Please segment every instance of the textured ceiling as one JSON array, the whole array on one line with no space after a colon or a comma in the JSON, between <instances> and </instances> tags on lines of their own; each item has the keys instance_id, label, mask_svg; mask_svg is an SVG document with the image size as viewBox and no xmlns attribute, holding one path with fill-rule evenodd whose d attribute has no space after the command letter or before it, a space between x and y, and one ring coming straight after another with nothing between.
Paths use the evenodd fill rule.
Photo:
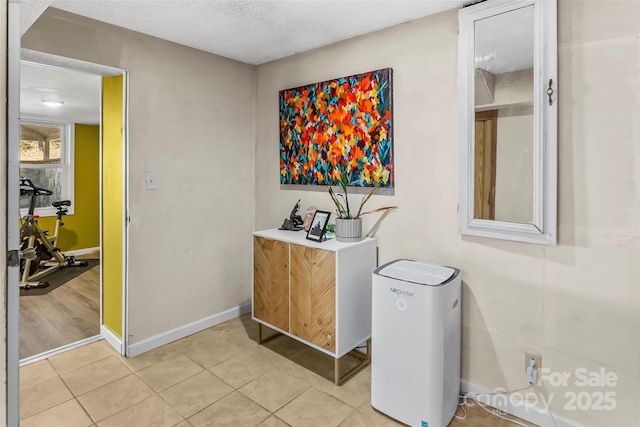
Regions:
<instances>
[{"instance_id":1,"label":"textured ceiling","mask_svg":"<svg viewBox=\"0 0 640 427\"><path fill-rule=\"evenodd\" d=\"M475 24L475 60L476 68L480 68L495 74L499 74L533 68L534 36L534 6L529 6L479 20Z\"/></svg>"},{"instance_id":2,"label":"textured ceiling","mask_svg":"<svg viewBox=\"0 0 640 427\"><path fill-rule=\"evenodd\" d=\"M21 2L21 33L24 34L46 8L50 6L251 64L260 64L452 8L459 7L465 2L458 0L351 0L347 1L313 0L282 1L278 0L91 0L30 0ZM525 8L514 12L493 17L477 22L476 65L496 74L532 67L533 54L533 8ZM53 92L78 105L93 105L94 88L79 77L77 88L72 88L75 78L73 73L66 75L60 70L31 67L24 68L21 88L23 114L53 115L60 119L72 112L70 103L54 111L41 104L43 85L36 82L47 82ZM96 112L86 113L77 121L85 123L97 123ZM86 100L77 99L81 90L87 90Z\"/></svg>"},{"instance_id":3,"label":"textured ceiling","mask_svg":"<svg viewBox=\"0 0 640 427\"><path fill-rule=\"evenodd\" d=\"M256 65L281 58L460 6L465 2L458 0L347 0L340 1L322 0L126 0L22 0L20 7L20 30L22 35L49 6L223 56ZM97 123L99 116L99 77L89 74L27 64L21 70L21 114L42 116L64 121L68 120L80 123ZM66 103L56 110L44 106L40 101L54 96ZM98 79L96 85L91 80Z\"/></svg>"},{"instance_id":4,"label":"textured ceiling","mask_svg":"<svg viewBox=\"0 0 640 427\"><path fill-rule=\"evenodd\" d=\"M462 5L462 0L345 0L341 1L315 0L282 1L276 0L236 0L232 1L210 0L89 0L55 0L50 6L74 13L240 61L251 64L260 64L333 43Z\"/></svg>"},{"instance_id":5,"label":"textured ceiling","mask_svg":"<svg viewBox=\"0 0 640 427\"><path fill-rule=\"evenodd\" d=\"M22 37L25 33L30 27L52 2L52 0L31 0L27 2L24 1L20 3L20 33Z\"/></svg>"}]
</instances>

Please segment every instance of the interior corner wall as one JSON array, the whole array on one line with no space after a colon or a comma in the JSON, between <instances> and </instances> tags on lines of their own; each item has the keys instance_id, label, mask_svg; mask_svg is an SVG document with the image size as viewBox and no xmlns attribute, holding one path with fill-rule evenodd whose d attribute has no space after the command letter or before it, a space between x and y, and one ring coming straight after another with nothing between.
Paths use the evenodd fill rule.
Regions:
<instances>
[{"instance_id":1,"label":"interior corner wall","mask_svg":"<svg viewBox=\"0 0 640 427\"><path fill-rule=\"evenodd\" d=\"M74 212L75 219L71 217L67 219L77 221L70 224L68 228L74 232L74 244L70 246L68 250L95 248L100 246L100 238L99 234L100 226L99 206L100 184L99 174L100 168L100 127L96 125L75 124L74 165L74 192L76 208Z\"/></svg>"},{"instance_id":2,"label":"interior corner wall","mask_svg":"<svg viewBox=\"0 0 640 427\"><path fill-rule=\"evenodd\" d=\"M123 280L124 264L123 259L124 253L123 246L124 240L125 158L125 147L123 129L124 101L124 75L102 77L102 151L101 155L102 165L102 252L101 256L102 264L102 312L103 324L121 340L123 335L122 315L123 311Z\"/></svg>"},{"instance_id":3,"label":"interior corner wall","mask_svg":"<svg viewBox=\"0 0 640 427\"><path fill-rule=\"evenodd\" d=\"M601 2L560 0L558 14L559 42L559 236L555 247L459 235L457 227L458 170L457 9L258 66L256 108L256 230L278 226L299 198L302 212L309 206L334 211L327 191L280 189L279 180L278 90L386 67L393 67L395 196L374 196L369 207L395 205L399 207L378 224L379 264L401 258L424 260L461 268L463 276L463 316L462 379L486 390L524 388L524 352L540 354L548 374L571 375L565 385L544 381L554 413L587 426L637 426L640 418L640 150L640 85L637 78L640 67L640 2L624 1ZM600 374L602 368L619 378L614 386L583 385L579 374ZM605 393L614 393L615 407L603 411L584 406L588 398L593 404ZM365 219L365 232L379 219L374 214ZM582 399L579 404L570 401L572 395ZM548 415L542 425L554 425Z\"/></svg>"},{"instance_id":4,"label":"interior corner wall","mask_svg":"<svg viewBox=\"0 0 640 427\"><path fill-rule=\"evenodd\" d=\"M60 228L59 236L57 244L63 251L70 251L100 247L99 231L100 227L99 218L99 196L100 192L99 181L99 145L100 141L99 126L92 125L74 124L74 213L63 217L64 226ZM50 217L40 217L39 222L41 227L46 230L55 230L56 216Z\"/></svg>"},{"instance_id":5,"label":"interior corner wall","mask_svg":"<svg viewBox=\"0 0 640 427\"><path fill-rule=\"evenodd\" d=\"M254 195L254 117L255 67L208 53L55 9L49 8L22 37L22 46L29 49L128 70L128 155L129 202L128 247L128 289L127 293L128 343L134 345L146 340L153 340L171 331L246 305L251 299L251 233L253 229ZM145 190L145 172L156 173L157 190Z\"/></svg>"}]
</instances>

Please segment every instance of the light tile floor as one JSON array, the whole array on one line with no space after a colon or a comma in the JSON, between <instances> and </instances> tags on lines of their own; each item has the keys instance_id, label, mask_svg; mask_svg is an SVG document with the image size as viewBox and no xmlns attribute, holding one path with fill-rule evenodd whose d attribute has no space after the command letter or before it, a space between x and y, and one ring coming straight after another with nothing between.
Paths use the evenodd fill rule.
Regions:
<instances>
[{"instance_id":1,"label":"light tile floor","mask_svg":"<svg viewBox=\"0 0 640 427\"><path fill-rule=\"evenodd\" d=\"M21 402L20 400L21 427L120 427L259 426L264 427L297 426L341 427L402 425L374 410L370 404L370 368L365 369L341 387L333 385L333 359L294 340L281 336L263 345L256 344L257 324L246 315L127 360L119 355L105 341L99 341L23 367L20 371ZM466 420L453 419L451 427L465 426L505 427L511 424L487 413L478 407L469 406ZM341 361L347 369L353 362L347 357Z\"/></svg>"}]
</instances>

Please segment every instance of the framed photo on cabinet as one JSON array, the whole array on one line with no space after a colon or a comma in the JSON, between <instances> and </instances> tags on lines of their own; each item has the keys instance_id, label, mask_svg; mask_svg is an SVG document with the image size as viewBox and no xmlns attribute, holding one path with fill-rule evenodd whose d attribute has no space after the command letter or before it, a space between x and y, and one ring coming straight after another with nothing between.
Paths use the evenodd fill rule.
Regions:
<instances>
[{"instance_id":1,"label":"framed photo on cabinet","mask_svg":"<svg viewBox=\"0 0 640 427\"><path fill-rule=\"evenodd\" d=\"M311 226L308 231L306 238L314 241L321 242L324 240L326 229L331 213L327 211L323 211L317 210L314 215L311 224Z\"/></svg>"}]
</instances>

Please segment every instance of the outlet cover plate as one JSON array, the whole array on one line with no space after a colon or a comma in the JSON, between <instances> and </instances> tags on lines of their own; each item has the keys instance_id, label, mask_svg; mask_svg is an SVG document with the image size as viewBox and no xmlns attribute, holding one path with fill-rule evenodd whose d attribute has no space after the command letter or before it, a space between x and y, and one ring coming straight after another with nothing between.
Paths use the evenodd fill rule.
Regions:
<instances>
[{"instance_id":1,"label":"outlet cover plate","mask_svg":"<svg viewBox=\"0 0 640 427\"><path fill-rule=\"evenodd\" d=\"M535 355L531 353L525 353L525 361L524 368L525 374L526 374L530 359L534 359L536 363L535 367L537 370L539 374L542 367L541 361L542 359L543 358L539 355Z\"/></svg>"}]
</instances>

